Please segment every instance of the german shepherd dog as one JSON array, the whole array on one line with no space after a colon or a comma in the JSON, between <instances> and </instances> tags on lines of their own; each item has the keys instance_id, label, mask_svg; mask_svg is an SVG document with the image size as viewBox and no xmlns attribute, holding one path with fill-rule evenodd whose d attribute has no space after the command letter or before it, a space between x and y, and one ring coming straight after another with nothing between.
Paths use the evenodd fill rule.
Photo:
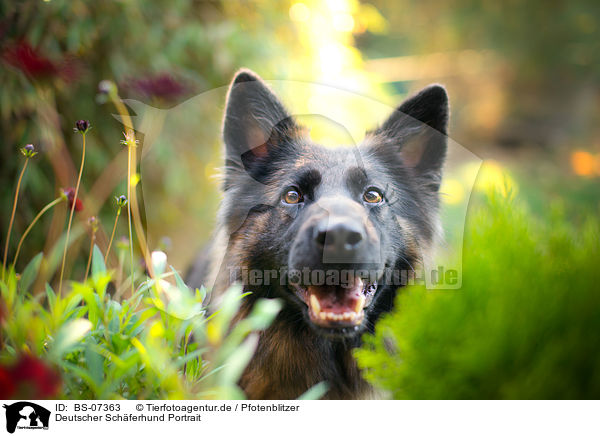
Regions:
<instances>
[{"instance_id":1,"label":"german shepherd dog","mask_svg":"<svg viewBox=\"0 0 600 436\"><path fill-rule=\"evenodd\" d=\"M194 268L188 279L191 285L214 283L213 294L217 296L235 282L241 282L250 295L244 299L236 320L244 319L258 298L279 298L285 303L272 325L261 334L256 351L239 383L249 399L294 399L319 382L325 381L329 388L325 399L353 399L374 397L375 392L362 377L352 355L352 349L360 345L360 334L373 331L377 318L391 310L397 290L403 284L383 279L385 271L413 273L432 252L439 232L439 190L447 146L448 99L445 89L438 85L430 86L403 102L380 127L368 133L357 147L326 148L312 142L307 133L288 112L266 83L251 71L242 70L235 76L228 93L223 126L226 159L223 186L223 200L218 217L218 230L209 251L211 259Z\"/></svg>"}]
</instances>

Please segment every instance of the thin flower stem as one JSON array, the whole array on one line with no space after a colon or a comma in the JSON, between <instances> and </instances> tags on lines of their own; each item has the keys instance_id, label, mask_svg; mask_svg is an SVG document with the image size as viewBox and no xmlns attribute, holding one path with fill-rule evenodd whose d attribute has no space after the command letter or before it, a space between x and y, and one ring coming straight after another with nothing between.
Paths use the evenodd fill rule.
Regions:
<instances>
[{"instance_id":1,"label":"thin flower stem","mask_svg":"<svg viewBox=\"0 0 600 436\"><path fill-rule=\"evenodd\" d=\"M85 160L85 152L86 144L85 137L86 137L85 133L82 133L82 158L77 182L74 196L71 208L68 224L66 237L64 246L63 253L59 283L59 295L62 295L62 285L64 273L64 269L69 240L70 231L74 212L78 196L78 193L82 174Z\"/></svg>"},{"instance_id":2,"label":"thin flower stem","mask_svg":"<svg viewBox=\"0 0 600 436\"><path fill-rule=\"evenodd\" d=\"M129 204L136 232L138 236L138 242L140 246L140 249L144 258L146 268L150 277L153 279L155 278L151 257L148 249L143 226L141 220L137 199L136 186L134 185L130 191L130 199ZM131 160L136 167L135 169L137 173L137 167L136 163L137 161L136 153L135 138L132 130L133 145L128 146L131 152ZM161 287L160 282L156 281L156 287L160 290ZM131 180L129 180L127 184L131 185ZM132 297L134 292L132 287ZM134 207L130 207L132 203Z\"/></svg>"},{"instance_id":3,"label":"thin flower stem","mask_svg":"<svg viewBox=\"0 0 600 436\"><path fill-rule=\"evenodd\" d=\"M19 241L16 252L13 262L13 265L16 266L19 254L23 243L26 237L32 229L37 222L44 214L46 212L60 202L64 201L64 196L60 196L45 206L36 216L25 231Z\"/></svg>"},{"instance_id":4,"label":"thin flower stem","mask_svg":"<svg viewBox=\"0 0 600 436\"><path fill-rule=\"evenodd\" d=\"M131 280L131 295L133 295L135 291L134 286L134 272L133 249L132 239L131 218L131 201L129 201L127 205L128 207L128 226L129 240L130 258ZM132 147L128 147L128 168L127 172L128 176L127 181L127 195L130 200L131 198L131 151L130 151ZM139 234L138 237L139 240Z\"/></svg>"},{"instance_id":5,"label":"thin flower stem","mask_svg":"<svg viewBox=\"0 0 600 436\"><path fill-rule=\"evenodd\" d=\"M90 240L90 246L88 259L85 272L84 279L84 283L88 281L87 280L91 264L93 249L95 241L96 235L95 231L93 231Z\"/></svg>"},{"instance_id":6,"label":"thin flower stem","mask_svg":"<svg viewBox=\"0 0 600 436\"><path fill-rule=\"evenodd\" d=\"M126 139L128 150L128 164L127 195L129 200L128 207L128 218L130 238L130 246L131 256L133 253L131 230L131 220L133 220L141 251L145 261L150 277L154 278L153 268L145 237L144 231L139 212L139 206L137 200L136 188L131 186L132 172L132 163L137 173L136 141L133 128L133 124L127 108L116 92L108 94L120 115L123 123L128 130L129 135ZM132 261L132 296L134 292L133 273L133 258Z\"/></svg>"},{"instance_id":7,"label":"thin flower stem","mask_svg":"<svg viewBox=\"0 0 600 436\"><path fill-rule=\"evenodd\" d=\"M120 206L117 210L117 211L112 231L107 250L106 251L104 259L105 264L109 255L112 244L114 237L117 225L117 223L121 213L121 209Z\"/></svg>"},{"instance_id":8,"label":"thin flower stem","mask_svg":"<svg viewBox=\"0 0 600 436\"><path fill-rule=\"evenodd\" d=\"M22 179L28 164L29 158L26 158L25 162L21 171L18 181L13 203L13 207L10 220L5 246L3 261L2 280L6 279L5 278L5 274L7 259L10 238L15 214L18 200L18 196Z\"/></svg>"}]
</instances>

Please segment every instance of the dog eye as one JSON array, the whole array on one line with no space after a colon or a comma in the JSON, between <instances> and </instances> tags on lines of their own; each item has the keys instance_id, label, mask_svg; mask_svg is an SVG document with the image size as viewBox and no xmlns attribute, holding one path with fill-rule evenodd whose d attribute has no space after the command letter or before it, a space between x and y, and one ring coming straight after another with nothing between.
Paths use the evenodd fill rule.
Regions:
<instances>
[{"instance_id":1,"label":"dog eye","mask_svg":"<svg viewBox=\"0 0 600 436\"><path fill-rule=\"evenodd\" d=\"M299 191L295 188L289 188L284 194L282 197L282 201L288 204L297 204L302 202L303 200L302 196Z\"/></svg>"},{"instance_id":2,"label":"dog eye","mask_svg":"<svg viewBox=\"0 0 600 436\"><path fill-rule=\"evenodd\" d=\"M363 195L363 200L368 203L373 204L377 204L383 202L383 195L377 190L373 188L369 188Z\"/></svg>"}]
</instances>

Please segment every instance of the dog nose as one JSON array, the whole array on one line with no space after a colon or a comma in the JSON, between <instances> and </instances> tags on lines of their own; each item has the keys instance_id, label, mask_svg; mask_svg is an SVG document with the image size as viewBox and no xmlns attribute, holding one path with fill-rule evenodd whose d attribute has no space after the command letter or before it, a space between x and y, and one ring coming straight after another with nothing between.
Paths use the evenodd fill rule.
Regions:
<instances>
[{"instance_id":1,"label":"dog nose","mask_svg":"<svg viewBox=\"0 0 600 436\"><path fill-rule=\"evenodd\" d=\"M327 251L331 251L339 253L343 253L352 252L358 249L361 245L366 236L363 226L358 223L351 221L333 221L326 220L315 227L315 241L317 245Z\"/></svg>"}]
</instances>

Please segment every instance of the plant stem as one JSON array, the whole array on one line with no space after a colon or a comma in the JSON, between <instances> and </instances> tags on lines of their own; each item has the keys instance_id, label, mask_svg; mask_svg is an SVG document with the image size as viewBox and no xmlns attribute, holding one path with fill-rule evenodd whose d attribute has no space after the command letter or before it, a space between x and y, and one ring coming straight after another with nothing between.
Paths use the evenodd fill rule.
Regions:
<instances>
[{"instance_id":1,"label":"plant stem","mask_svg":"<svg viewBox=\"0 0 600 436\"><path fill-rule=\"evenodd\" d=\"M129 238L130 258L131 280L131 294L133 297L134 291L134 272L133 249L132 239L131 218L131 180L131 146L128 146L128 154L127 187L127 195L130 200L127 205L128 207L128 228ZM139 241L139 234L138 239Z\"/></svg>"},{"instance_id":2,"label":"plant stem","mask_svg":"<svg viewBox=\"0 0 600 436\"><path fill-rule=\"evenodd\" d=\"M3 261L2 280L6 279L5 278L5 274L9 244L12 228L18 200L18 196L20 189L21 182L29 160L27 157L21 171L18 181L13 203L13 207L10 220L5 246Z\"/></svg>"},{"instance_id":3,"label":"plant stem","mask_svg":"<svg viewBox=\"0 0 600 436\"><path fill-rule=\"evenodd\" d=\"M92 235L90 239L90 246L88 259L85 272L84 279L84 284L87 280L87 278L89 273L92 257L93 249L95 241L96 233L95 231L92 231Z\"/></svg>"},{"instance_id":4,"label":"plant stem","mask_svg":"<svg viewBox=\"0 0 600 436\"><path fill-rule=\"evenodd\" d=\"M137 174L136 141L132 121L126 106L119 97L117 91L109 94L110 98L117 109L130 136L127 144L128 150L128 164L127 195L129 200L128 205L128 217L130 240L130 248L132 260L132 296L134 292L133 273L133 250L131 232L131 221L133 216L134 224L141 252L146 264L150 277L154 278L153 268L150 255L148 250L143 227L139 213L139 206L137 202L136 188L131 186L131 166L133 162Z\"/></svg>"},{"instance_id":5,"label":"plant stem","mask_svg":"<svg viewBox=\"0 0 600 436\"><path fill-rule=\"evenodd\" d=\"M79 173L74 196L72 204L68 223L67 232L63 253L61 269L60 277L59 282L59 295L62 295L62 286L66 256L69 240L70 231L75 207L76 205L80 183L84 165L85 159L85 150L86 144L85 137L85 133L82 133L82 158Z\"/></svg>"},{"instance_id":6,"label":"plant stem","mask_svg":"<svg viewBox=\"0 0 600 436\"><path fill-rule=\"evenodd\" d=\"M13 266L16 266L19 254L23 243L26 237L32 229L36 223L43 215L46 212L60 202L64 201L64 197L60 196L45 206L36 216L25 231L19 241L16 252L13 262Z\"/></svg>"},{"instance_id":7,"label":"plant stem","mask_svg":"<svg viewBox=\"0 0 600 436\"><path fill-rule=\"evenodd\" d=\"M107 250L106 251L104 259L105 263L106 263L108 257L110 252L116 229L118 220L121 213L121 209L120 206L117 210L117 211L112 231Z\"/></svg>"}]
</instances>

